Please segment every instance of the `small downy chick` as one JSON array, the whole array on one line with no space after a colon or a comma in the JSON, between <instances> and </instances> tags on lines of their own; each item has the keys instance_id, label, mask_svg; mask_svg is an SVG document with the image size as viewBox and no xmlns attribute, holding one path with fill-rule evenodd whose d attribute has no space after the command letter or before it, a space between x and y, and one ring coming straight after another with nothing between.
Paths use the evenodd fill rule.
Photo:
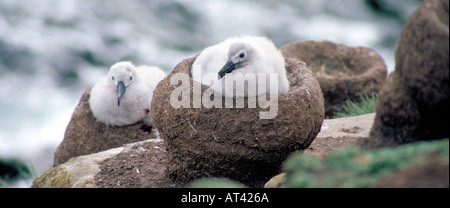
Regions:
<instances>
[{"instance_id":1,"label":"small downy chick","mask_svg":"<svg viewBox=\"0 0 450 208\"><path fill-rule=\"evenodd\" d=\"M197 58L193 65L192 74L194 80L203 84L209 86L226 97L253 97L274 92L279 95L288 93L290 85L286 75L285 62L284 58L281 53L275 46L272 41L265 37L251 36L240 37L230 38L219 44L205 48ZM271 85L269 77L270 73L276 75L278 85ZM266 86L260 86L258 76L266 76ZM249 74L255 76L254 83L245 78ZM212 74L215 76L210 76L205 80L206 75ZM247 89L244 92L235 89ZM244 76L234 76L241 73ZM278 87L275 89L269 89L272 87ZM227 82L226 79L233 79Z\"/></svg>"},{"instance_id":2,"label":"small downy chick","mask_svg":"<svg viewBox=\"0 0 450 208\"><path fill-rule=\"evenodd\" d=\"M150 112L153 93L157 85L167 74L157 67L143 66L136 67L130 62L119 62L112 65L107 75L99 80L92 89L89 101L89 104L94 117L100 122L112 126L121 126L133 124L140 121L144 121L151 124L152 122L151 112Z\"/></svg>"}]
</instances>

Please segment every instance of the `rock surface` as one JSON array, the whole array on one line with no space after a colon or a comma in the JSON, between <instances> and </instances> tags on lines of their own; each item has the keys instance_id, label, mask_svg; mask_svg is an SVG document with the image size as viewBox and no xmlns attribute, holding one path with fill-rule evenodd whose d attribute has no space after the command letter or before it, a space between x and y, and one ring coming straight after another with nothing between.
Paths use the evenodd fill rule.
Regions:
<instances>
[{"instance_id":1,"label":"rock surface","mask_svg":"<svg viewBox=\"0 0 450 208\"><path fill-rule=\"evenodd\" d=\"M396 53L396 69L389 77L380 93L376 108L376 119L372 129L370 138L363 143L366 148L374 148L386 146L392 146L424 140L429 140L445 138L450 136L450 130L448 126L450 117L449 98L449 0L425 0L409 19L402 31Z\"/></svg>"},{"instance_id":2,"label":"rock surface","mask_svg":"<svg viewBox=\"0 0 450 208\"><path fill-rule=\"evenodd\" d=\"M150 151L151 149L157 149L162 146L163 141L160 139L149 139L151 140L142 141L115 148L109 150L87 155L76 157L63 164L54 167L33 181L32 188L90 188L113 187L139 187L136 182L133 183L129 176L125 181L119 177L115 178L114 172L109 169L110 177L108 181L105 181L104 172L108 170L108 166L112 161L118 158L122 161L128 161L129 164L132 164L133 156L129 155L138 155L143 152L148 151L151 156L156 156L160 155L165 156L165 151L161 147L162 153ZM142 177L144 180L149 173L144 171L147 166L152 168L159 164L155 162L152 164L141 164L141 166L134 168L129 168L129 166L117 165L114 168L118 170L126 170L127 174L132 173L138 174L142 171ZM146 179L148 180L145 187L151 187L158 182L156 177ZM163 159L164 166L156 168L158 172L158 177L164 178L165 162ZM153 186L154 188L163 187L174 187L170 185L164 184L164 186ZM124 159L124 155L128 155L128 157ZM121 180L124 182L121 184Z\"/></svg>"},{"instance_id":3,"label":"rock surface","mask_svg":"<svg viewBox=\"0 0 450 208\"><path fill-rule=\"evenodd\" d=\"M369 48L357 47L351 47L326 41L300 41L285 45L280 49L284 56L294 58L306 62L308 67L315 75L320 84L324 96L325 104L325 114L327 118L332 118L336 112L341 110L342 105L348 100L355 101L359 101L361 95L379 91L387 77L387 68L385 63L381 56L375 51Z\"/></svg>"},{"instance_id":4,"label":"rock surface","mask_svg":"<svg viewBox=\"0 0 450 208\"><path fill-rule=\"evenodd\" d=\"M88 155L77 157L71 159L67 162L63 164L57 166L51 169L33 181L32 187L43 188L83 188L96 187L94 179L95 174L100 170L98 163L106 159L115 156L121 152L126 148L122 147L118 147L110 150Z\"/></svg>"},{"instance_id":5,"label":"rock surface","mask_svg":"<svg viewBox=\"0 0 450 208\"><path fill-rule=\"evenodd\" d=\"M167 154L166 149L162 140L158 139L159 140L148 140L130 145L130 148L113 157L108 158L99 163L100 165L100 170L95 176L96 186L104 188L171 188L184 187L184 184L177 184L169 179L166 168L167 166Z\"/></svg>"},{"instance_id":6,"label":"rock surface","mask_svg":"<svg viewBox=\"0 0 450 208\"><path fill-rule=\"evenodd\" d=\"M131 125L118 127L112 127L96 121L91 112L89 105L90 90L87 90L81 97L78 105L74 111L71 119L66 129L63 141L61 142L56 151L54 157L54 166L61 164L69 160L70 158L89 154L107 150L113 148L122 146L124 144L155 138L154 131L149 131L149 129L143 129L143 123L139 123Z\"/></svg>"},{"instance_id":7,"label":"rock surface","mask_svg":"<svg viewBox=\"0 0 450 208\"><path fill-rule=\"evenodd\" d=\"M321 130L314 141L309 148L304 151L304 153L310 155L315 156L320 158L324 158L329 152L346 147L353 146L358 144L365 139L369 137L369 132L374 122L375 114L371 113L358 116L333 119L325 119L322 126Z\"/></svg>"},{"instance_id":8,"label":"rock surface","mask_svg":"<svg viewBox=\"0 0 450 208\"><path fill-rule=\"evenodd\" d=\"M171 78L179 74L184 74L189 77L186 93L194 98L202 96L209 87L202 85L200 90L194 90L193 84L200 85L191 79L191 67L196 57L182 60L167 77L160 82L155 90L152 105L152 114L154 118L154 124L165 141L168 154L168 172L173 180L187 183L192 180L203 177L227 177L251 186L262 186L264 182L279 171L281 164L292 151L306 149L314 139L320 130L324 117L323 97L319 84L311 72L304 63L294 59L286 58L286 65L287 75L291 85L289 92L278 97L278 115L273 119L260 119L260 113L268 110L260 107L259 103L255 108L204 108L193 108L191 99L189 108L173 108L169 96L183 85L170 85ZM224 107L225 98L220 97ZM247 105L247 97L244 104Z\"/></svg>"}]
</instances>

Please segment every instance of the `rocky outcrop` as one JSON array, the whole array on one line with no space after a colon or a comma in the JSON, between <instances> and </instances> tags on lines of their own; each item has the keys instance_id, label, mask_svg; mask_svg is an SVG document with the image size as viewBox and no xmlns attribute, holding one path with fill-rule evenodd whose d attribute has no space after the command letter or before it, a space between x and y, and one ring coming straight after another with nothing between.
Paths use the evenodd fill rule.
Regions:
<instances>
[{"instance_id":1,"label":"rocky outcrop","mask_svg":"<svg viewBox=\"0 0 450 208\"><path fill-rule=\"evenodd\" d=\"M152 105L152 114L154 118L154 125L161 134L161 138L165 140L168 154L168 171L172 180L186 183L194 179L205 177L227 177L251 186L260 186L272 176L279 172L281 164L292 151L307 149L320 130L324 117L323 96L318 83L314 76L304 63L294 59L286 58L286 67L288 79L291 84L289 92L279 96L276 104L278 109L276 117L272 119L260 119L260 112L268 112L267 108L261 108L259 101L255 108L248 107L246 97L244 103L244 108L237 108L235 99L231 98L232 108L207 108L203 106L197 108L193 108L194 99L189 102L190 106L177 108L172 106L170 98L177 90L184 89L191 98L201 97L209 88L193 81L191 77L191 67L196 57L182 60L167 77L160 82L155 90ZM180 74L188 77L187 82L171 86L171 78ZM210 100L221 99L222 106L226 106L226 98L215 98L213 93ZM194 90L196 84L200 90Z\"/></svg>"},{"instance_id":2,"label":"rocky outcrop","mask_svg":"<svg viewBox=\"0 0 450 208\"><path fill-rule=\"evenodd\" d=\"M134 143L93 154L71 158L68 162L59 165L51 169L33 181L32 188L110 188L127 187L146 187L150 188L172 187L176 187L176 184L172 184L165 175L166 154L163 145L162 139L151 139L149 140Z\"/></svg>"},{"instance_id":3,"label":"rocky outcrop","mask_svg":"<svg viewBox=\"0 0 450 208\"><path fill-rule=\"evenodd\" d=\"M96 187L94 179L95 174L99 171L99 165L98 163L110 157L117 155L125 149L123 146L119 148L115 148L110 150L88 155L73 158L67 162L59 165L51 169L33 181L32 187L37 188L83 188Z\"/></svg>"},{"instance_id":4,"label":"rocky outcrop","mask_svg":"<svg viewBox=\"0 0 450 208\"><path fill-rule=\"evenodd\" d=\"M302 172L308 164L320 169L303 172L303 176L319 175L330 178L327 184L311 180L313 186L336 187L343 187L343 182L361 181L360 185L353 183L353 187L448 187L448 140L431 143L424 142L420 144L414 144L401 149L391 148L373 152L364 152L356 147L357 141L369 135L370 128L375 114L368 114L360 116L328 120L324 120L323 130L303 154L307 159L295 166ZM167 155L164 146L164 142L160 139L153 139L125 145L125 146L101 152L74 158L49 170L34 181L32 187L39 188L85 187L104 188L112 188L125 187L132 188L143 187L152 188L185 187L185 185L172 182L169 178L166 171ZM200 180L190 184L190 187L236 187L240 185L229 180L213 178L212 180ZM287 172L272 178L264 187L268 188L275 188L286 187ZM353 174L365 169L370 171L371 176L364 174ZM343 163L352 165L359 168L342 169ZM336 179L336 174L343 171L349 173L348 177L342 174ZM351 146L355 149L350 151L343 148ZM346 131L349 129L359 129L359 131ZM374 169L369 169L364 165L370 165ZM390 174L379 174L387 170ZM295 158L302 157L296 154Z\"/></svg>"},{"instance_id":5,"label":"rocky outcrop","mask_svg":"<svg viewBox=\"0 0 450 208\"><path fill-rule=\"evenodd\" d=\"M70 158L89 154L107 150L113 148L122 146L124 144L150 139L155 137L151 129L145 128L146 126L141 123L126 126L116 127L111 127L97 121L93 116L89 106L89 102L90 90L87 90L81 97L78 105L74 111L71 119L66 129L63 141L61 142L56 151L54 157L54 166L61 164L69 160Z\"/></svg>"},{"instance_id":6,"label":"rocky outcrop","mask_svg":"<svg viewBox=\"0 0 450 208\"><path fill-rule=\"evenodd\" d=\"M75 187L116 188L121 187L136 188L140 187L153 188L185 187L185 184L181 184L175 183L169 179L166 168L167 162L167 154L163 140L159 139L150 139L148 140L127 144L121 147L115 148L101 152L73 158L67 162L52 168L35 180L32 187L38 188ZM321 158L325 157L330 151L354 145L360 139L368 136L370 128L373 122L374 114L366 114L366 115L336 119L325 119L322 126L322 129L318 136L312 143L309 148L305 150L305 154L315 156Z\"/></svg>"},{"instance_id":7,"label":"rocky outcrop","mask_svg":"<svg viewBox=\"0 0 450 208\"><path fill-rule=\"evenodd\" d=\"M392 146L424 140L431 140L444 138L450 136L450 130L448 126L450 117L449 98L449 0L425 0L412 15L404 27L399 41L396 53L396 69L389 77L380 93L376 108L376 119L372 129L370 138L363 143L366 148L374 148L386 146Z\"/></svg>"},{"instance_id":8,"label":"rocky outcrop","mask_svg":"<svg viewBox=\"0 0 450 208\"><path fill-rule=\"evenodd\" d=\"M357 47L351 47L326 41L301 41L290 43L284 46L280 49L284 56L294 58L306 62L308 67L315 75L320 84L324 96L325 104L325 114L327 118L332 118L336 112L341 111L342 106L348 100L355 101L359 101L360 95L369 94L380 90L387 76L387 68L383 59L377 52L369 48Z\"/></svg>"},{"instance_id":9,"label":"rocky outcrop","mask_svg":"<svg viewBox=\"0 0 450 208\"><path fill-rule=\"evenodd\" d=\"M159 139L157 140L148 140L128 145L130 148L113 157L107 159L100 162L100 170L95 176L96 186L104 188L167 188L184 187L184 184L178 184L171 181L167 174L167 152L163 141Z\"/></svg>"}]
</instances>

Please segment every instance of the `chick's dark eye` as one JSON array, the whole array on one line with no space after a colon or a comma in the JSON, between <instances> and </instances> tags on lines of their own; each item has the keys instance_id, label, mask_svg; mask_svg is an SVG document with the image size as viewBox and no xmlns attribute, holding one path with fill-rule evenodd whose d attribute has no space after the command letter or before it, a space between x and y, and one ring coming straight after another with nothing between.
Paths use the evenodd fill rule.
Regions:
<instances>
[{"instance_id":1,"label":"chick's dark eye","mask_svg":"<svg viewBox=\"0 0 450 208\"><path fill-rule=\"evenodd\" d=\"M244 52L241 52L239 55L240 58L244 58L245 54Z\"/></svg>"},{"instance_id":2,"label":"chick's dark eye","mask_svg":"<svg viewBox=\"0 0 450 208\"><path fill-rule=\"evenodd\" d=\"M132 80L134 78L130 76L130 80Z\"/></svg>"},{"instance_id":3,"label":"chick's dark eye","mask_svg":"<svg viewBox=\"0 0 450 208\"><path fill-rule=\"evenodd\" d=\"M112 76L112 80L115 80L114 76Z\"/></svg>"}]
</instances>

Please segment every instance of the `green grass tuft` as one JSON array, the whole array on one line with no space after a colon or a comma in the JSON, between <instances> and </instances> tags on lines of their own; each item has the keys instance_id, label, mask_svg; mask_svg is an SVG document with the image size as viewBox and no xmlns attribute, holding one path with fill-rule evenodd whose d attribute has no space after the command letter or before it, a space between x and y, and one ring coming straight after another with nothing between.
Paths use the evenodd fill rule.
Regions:
<instances>
[{"instance_id":1,"label":"green grass tuft","mask_svg":"<svg viewBox=\"0 0 450 208\"><path fill-rule=\"evenodd\" d=\"M342 106L342 111L338 112L335 114L337 118L343 117L356 116L371 113L375 113L375 108L376 102L378 98L378 94L376 93L371 93L370 95L366 94L363 94L359 96L360 100L360 102L356 102L349 100Z\"/></svg>"}]
</instances>

